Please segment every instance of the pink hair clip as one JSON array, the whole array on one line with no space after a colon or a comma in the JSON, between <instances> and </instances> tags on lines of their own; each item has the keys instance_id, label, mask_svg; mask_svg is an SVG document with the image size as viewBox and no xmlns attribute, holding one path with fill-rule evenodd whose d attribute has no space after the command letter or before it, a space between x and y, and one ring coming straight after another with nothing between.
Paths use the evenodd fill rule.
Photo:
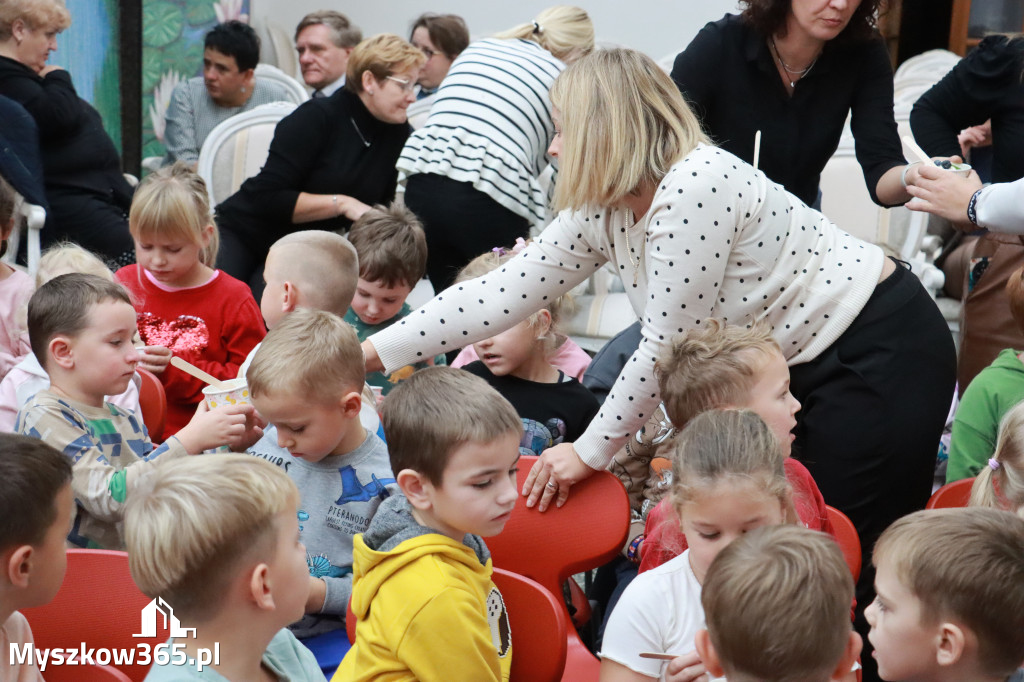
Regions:
<instances>
[{"instance_id":1,"label":"pink hair clip","mask_svg":"<svg viewBox=\"0 0 1024 682\"><path fill-rule=\"evenodd\" d=\"M1000 463L994 458L990 458L988 461L988 465L994 472L1000 468Z\"/></svg>"}]
</instances>

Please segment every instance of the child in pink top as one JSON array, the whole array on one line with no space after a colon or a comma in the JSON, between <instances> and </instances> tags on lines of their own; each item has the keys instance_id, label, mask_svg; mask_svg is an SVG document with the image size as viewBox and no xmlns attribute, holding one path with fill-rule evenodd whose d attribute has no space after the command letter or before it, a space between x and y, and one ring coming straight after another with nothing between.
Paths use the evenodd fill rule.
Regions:
<instances>
[{"instance_id":1,"label":"child in pink top","mask_svg":"<svg viewBox=\"0 0 1024 682\"><path fill-rule=\"evenodd\" d=\"M159 375L167 396L167 434L173 434L189 423L202 397L203 383L168 364L174 354L221 380L235 378L244 359L266 333L261 314L248 286L213 267L220 239L210 211L206 185L199 176L180 163L147 176L135 193L128 222L136 247L136 264L121 268L114 277L132 293L139 331L143 344L139 366Z\"/></svg>"},{"instance_id":2,"label":"child in pink top","mask_svg":"<svg viewBox=\"0 0 1024 682\"><path fill-rule=\"evenodd\" d=\"M0 378L4 375L30 351L27 329L23 323L23 313L34 290L31 278L23 272L16 270L6 263L0 262ZM0 176L0 238L2 242L0 249L0 257L5 255L10 237L15 225L15 210L16 194L14 189Z\"/></svg>"}]
</instances>

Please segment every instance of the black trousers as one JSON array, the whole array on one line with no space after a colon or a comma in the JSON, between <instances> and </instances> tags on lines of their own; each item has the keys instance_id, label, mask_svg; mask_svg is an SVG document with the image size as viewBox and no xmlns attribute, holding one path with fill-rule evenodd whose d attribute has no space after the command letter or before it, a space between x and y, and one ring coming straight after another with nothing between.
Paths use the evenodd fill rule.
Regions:
<instances>
[{"instance_id":1,"label":"black trousers","mask_svg":"<svg viewBox=\"0 0 1024 682\"><path fill-rule=\"evenodd\" d=\"M265 283L263 279L264 264L272 241L268 243L265 239L255 239L250 235L241 235L229 225L220 224L220 246L217 258L217 267L233 277L249 285L257 302L260 302Z\"/></svg>"},{"instance_id":2,"label":"black trousers","mask_svg":"<svg viewBox=\"0 0 1024 682\"><path fill-rule=\"evenodd\" d=\"M127 211L110 198L99 195L72 189L50 188L47 193L50 209L45 228L40 235L43 249L65 240L70 240L95 253L119 267L135 262L134 242L129 231Z\"/></svg>"},{"instance_id":3,"label":"black trousers","mask_svg":"<svg viewBox=\"0 0 1024 682\"><path fill-rule=\"evenodd\" d=\"M857 527L863 549L863 567L857 589L857 630L866 636L863 610L874 597L874 570L870 563L872 549L880 533L897 518L923 508L930 494L938 443L954 391L956 360L952 336L940 312L914 275L898 264L895 273L879 284L855 321L829 349L811 362L790 367L793 395L802 402L792 453L808 467L828 503L846 513ZM861 659L865 666L865 682L876 678L868 649Z\"/></svg>"},{"instance_id":4,"label":"black trousers","mask_svg":"<svg viewBox=\"0 0 1024 682\"><path fill-rule=\"evenodd\" d=\"M450 286L461 268L477 256L496 247L511 247L518 237L527 238L531 222L499 204L486 194L474 188L471 183L457 181L436 174L416 174L408 178L405 193L405 204L423 222L428 248L427 275L437 293Z\"/></svg>"}]
</instances>

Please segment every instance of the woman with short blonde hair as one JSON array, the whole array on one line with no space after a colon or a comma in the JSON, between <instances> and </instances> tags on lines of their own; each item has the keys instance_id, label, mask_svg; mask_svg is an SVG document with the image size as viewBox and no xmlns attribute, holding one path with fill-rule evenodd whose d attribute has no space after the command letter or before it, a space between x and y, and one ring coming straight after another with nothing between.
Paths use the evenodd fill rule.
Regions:
<instances>
[{"instance_id":1,"label":"woman with short blonde hair","mask_svg":"<svg viewBox=\"0 0 1024 682\"><path fill-rule=\"evenodd\" d=\"M421 51L394 34L380 34L360 42L349 55L345 86L330 96L309 100L277 124L267 160L259 174L245 181L237 192L215 208L223 246L218 259L218 267L249 284L258 300L263 288L263 265L270 247L279 238L298 229L345 230L374 204L389 204L394 197L397 180L395 164L411 130L407 120L407 107L415 100L414 87L426 57Z\"/></svg>"},{"instance_id":2,"label":"woman with short blonde hair","mask_svg":"<svg viewBox=\"0 0 1024 682\"><path fill-rule=\"evenodd\" d=\"M105 132L99 112L78 96L68 70L48 63L50 53L57 50L57 35L71 26L71 18L63 0L0 0L0 95L11 99L26 110L38 126L39 154L43 172L41 180L48 204L45 230L41 234L45 246L69 239L121 265L134 262L134 245L128 232L127 213L131 203L132 189L122 173L120 155L109 135ZM0 133L11 131L3 129L8 120L0 123Z\"/></svg>"},{"instance_id":3,"label":"woman with short blonde hair","mask_svg":"<svg viewBox=\"0 0 1024 682\"><path fill-rule=\"evenodd\" d=\"M952 339L941 314L916 277L884 256L881 249L847 234L739 158L708 144L671 80L648 57L629 49L598 51L570 65L552 88L556 133L548 152L562 162L557 200L562 210L538 238L496 272L453 286L399 324L364 341L368 369L397 368L438 351L463 346L513 326L608 263L613 266L642 325L641 344L621 372L598 415L576 443L557 445L544 453L526 483L527 506L565 503L572 485L603 467L648 419L660 401L653 366L677 334L718 317L738 325L766 319L791 369L793 394L802 404L793 450L809 455L808 466L829 502L847 507L866 534L880 532L893 519L925 503L930 491L935 452L953 390L955 361Z\"/></svg>"}]
</instances>

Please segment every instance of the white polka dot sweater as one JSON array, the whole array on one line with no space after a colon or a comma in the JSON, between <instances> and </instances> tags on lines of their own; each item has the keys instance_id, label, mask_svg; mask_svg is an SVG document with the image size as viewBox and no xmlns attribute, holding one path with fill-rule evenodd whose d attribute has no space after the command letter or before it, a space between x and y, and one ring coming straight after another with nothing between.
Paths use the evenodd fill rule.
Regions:
<instances>
[{"instance_id":1,"label":"white polka dot sweater","mask_svg":"<svg viewBox=\"0 0 1024 682\"><path fill-rule=\"evenodd\" d=\"M529 316L552 298L565 293L610 260L619 272L631 304L643 323L643 338L637 351L624 368L596 418L575 445L578 455L592 468L603 469L614 454L647 419L660 400L652 369L656 358L676 334L714 317L745 325L766 317L790 365L811 360L832 344L853 321L870 296L881 273L884 257L881 249L849 235L739 159L712 146L700 145L670 170L657 189L650 210L634 225L626 208L561 212L534 243L503 267L480 278L453 286L399 323L369 338L388 370L495 335Z\"/></svg>"}]
</instances>

